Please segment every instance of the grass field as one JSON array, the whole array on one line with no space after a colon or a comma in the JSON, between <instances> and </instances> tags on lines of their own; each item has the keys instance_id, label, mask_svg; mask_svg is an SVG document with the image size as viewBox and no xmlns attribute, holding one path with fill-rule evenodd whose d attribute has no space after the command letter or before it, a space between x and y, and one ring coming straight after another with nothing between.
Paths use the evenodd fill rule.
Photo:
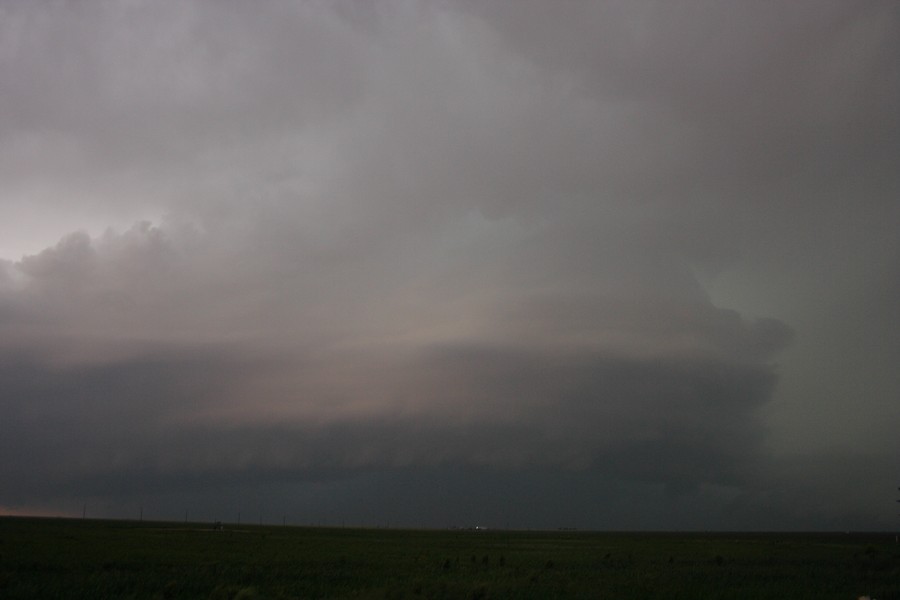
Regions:
<instances>
[{"instance_id":1,"label":"grass field","mask_svg":"<svg viewBox=\"0 0 900 600\"><path fill-rule=\"evenodd\" d=\"M704 598L854 599L866 595L879 600L900 600L900 545L888 534L701 534L489 531L420 531L249 526L227 526L220 532L205 524L11 518L0 518L0 598L201 598L224 599L243 598Z\"/></svg>"}]
</instances>

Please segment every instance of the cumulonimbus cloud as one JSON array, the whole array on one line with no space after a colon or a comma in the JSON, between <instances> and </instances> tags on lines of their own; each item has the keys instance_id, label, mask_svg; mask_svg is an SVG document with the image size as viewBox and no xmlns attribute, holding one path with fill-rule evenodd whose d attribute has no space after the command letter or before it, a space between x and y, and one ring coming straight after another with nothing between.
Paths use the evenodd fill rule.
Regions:
<instances>
[{"instance_id":1,"label":"cumulonimbus cloud","mask_svg":"<svg viewBox=\"0 0 900 600\"><path fill-rule=\"evenodd\" d=\"M238 5L33 5L2 8L0 62L5 73L0 116L0 197L12 223L46 222L68 233L29 255L0 262L1 472L23 502L59 491L151 478L162 487L241 476L302 481L405 469L546 470L689 489L705 485L753 487L770 461L764 411L778 387L782 352L824 323L813 310L805 332L767 308L791 304L792 294L816 295L814 275L840 265L864 291L878 287L858 266L889 274L897 180L891 159L897 153L896 9L888 3L791 5L790 9L600 5L378 3L379 7L271 2L249 10ZM716 300L741 291L715 279L741 269L776 299L751 312ZM96 230L95 223L134 217L134 226ZM858 306L847 286L834 286L832 296ZM880 324L896 322L883 303ZM846 196L869 212L847 209Z\"/></svg>"}]
</instances>

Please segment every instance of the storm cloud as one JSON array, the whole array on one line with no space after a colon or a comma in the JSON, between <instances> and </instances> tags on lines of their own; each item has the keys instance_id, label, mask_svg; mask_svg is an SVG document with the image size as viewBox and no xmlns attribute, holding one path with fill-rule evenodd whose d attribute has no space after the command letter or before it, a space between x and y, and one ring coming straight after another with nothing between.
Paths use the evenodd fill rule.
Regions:
<instances>
[{"instance_id":1,"label":"storm cloud","mask_svg":"<svg viewBox=\"0 0 900 600\"><path fill-rule=\"evenodd\" d=\"M735 7L709 3L276 2L254 3L37 3L3 6L0 21L0 258L0 507L71 512L88 500L110 517L155 504L161 517L179 517L188 506L206 516L263 500L277 513L368 524L405 523L438 526L486 518L514 526L799 528L887 526L896 466L898 320L898 125L900 13L894 3L798 2ZM851 500L860 486L884 487L885 504ZM804 497L828 494L810 513L800 509ZM848 485L829 488L828 473L837 471ZM860 481L858 464L879 465ZM509 508L512 490L528 498Z\"/></svg>"}]
</instances>

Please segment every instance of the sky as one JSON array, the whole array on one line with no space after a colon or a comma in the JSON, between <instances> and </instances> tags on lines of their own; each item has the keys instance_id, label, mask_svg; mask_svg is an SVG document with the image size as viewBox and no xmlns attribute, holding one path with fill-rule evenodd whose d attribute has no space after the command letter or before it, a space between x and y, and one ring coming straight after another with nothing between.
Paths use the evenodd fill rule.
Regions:
<instances>
[{"instance_id":1,"label":"sky","mask_svg":"<svg viewBox=\"0 0 900 600\"><path fill-rule=\"evenodd\" d=\"M0 513L393 527L484 527L664 530L892 530L900 526L900 369L900 5L892 0L837 0L625 2L430 0L266 0L259 2L44 1L0 4Z\"/></svg>"}]
</instances>

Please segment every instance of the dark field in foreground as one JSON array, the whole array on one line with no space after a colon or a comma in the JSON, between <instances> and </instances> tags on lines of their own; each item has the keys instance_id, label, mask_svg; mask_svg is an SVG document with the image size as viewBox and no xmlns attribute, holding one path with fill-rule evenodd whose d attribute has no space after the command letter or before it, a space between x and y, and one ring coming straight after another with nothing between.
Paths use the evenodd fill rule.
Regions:
<instances>
[{"instance_id":1,"label":"dark field in foreground","mask_svg":"<svg viewBox=\"0 0 900 600\"><path fill-rule=\"evenodd\" d=\"M216 532L210 525L50 519L0 518L0 598L666 598L778 598L855 599L866 594L880 600L900 599L900 546L888 534L704 534L484 531L421 531L232 526Z\"/></svg>"}]
</instances>

